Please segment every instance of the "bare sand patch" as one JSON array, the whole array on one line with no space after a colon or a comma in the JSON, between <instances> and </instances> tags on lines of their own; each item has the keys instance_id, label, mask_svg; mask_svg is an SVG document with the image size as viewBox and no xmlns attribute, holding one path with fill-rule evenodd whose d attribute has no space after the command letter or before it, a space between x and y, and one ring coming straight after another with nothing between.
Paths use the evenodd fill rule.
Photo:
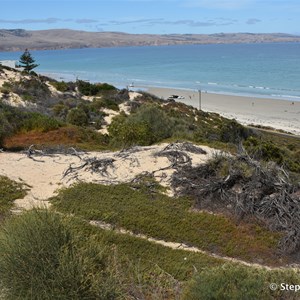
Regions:
<instances>
[{"instance_id":1,"label":"bare sand patch","mask_svg":"<svg viewBox=\"0 0 300 300\"><path fill-rule=\"evenodd\" d=\"M24 199L19 199L15 201L15 210L30 209L34 207L47 207L50 205L48 201L49 197L55 196L59 189L69 186L77 182L90 182L106 184L114 184L124 182L129 182L135 178L138 174L154 173L156 179L164 186L169 187L171 177L175 170L170 161L166 156L156 155L166 148L169 144L163 144L146 147L135 147L130 149L130 151L106 152L90 152L81 154L81 159L76 155L55 154L48 156L40 156L36 155L30 159L26 154L18 153L0 153L0 174L8 177L13 180L27 184L31 188ZM113 163L106 168L105 172L96 172L89 170L87 166L82 167L87 159L110 159ZM220 151L201 145L201 149L205 150L206 154L187 153L191 160L192 165L197 165L206 162L211 156ZM64 175L70 166L76 171Z\"/></svg>"}]
</instances>

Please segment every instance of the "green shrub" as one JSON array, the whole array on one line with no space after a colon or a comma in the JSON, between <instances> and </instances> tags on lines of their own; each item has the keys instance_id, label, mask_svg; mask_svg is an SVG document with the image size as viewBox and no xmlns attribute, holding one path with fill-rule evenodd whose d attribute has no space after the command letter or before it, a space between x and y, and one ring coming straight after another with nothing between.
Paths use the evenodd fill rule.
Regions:
<instances>
[{"instance_id":1,"label":"green shrub","mask_svg":"<svg viewBox=\"0 0 300 300\"><path fill-rule=\"evenodd\" d=\"M133 145L147 145L151 144L152 138L153 133L152 133L150 128L146 122L136 122L127 117L123 114L122 114L114 118L108 129L109 135L111 138L111 143L116 146L127 147Z\"/></svg>"},{"instance_id":2,"label":"green shrub","mask_svg":"<svg viewBox=\"0 0 300 300\"><path fill-rule=\"evenodd\" d=\"M13 127L9 122L4 114L0 112L0 147L2 146L4 139L10 135L13 131Z\"/></svg>"},{"instance_id":3,"label":"green shrub","mask_svg":"<svg viewBox=\"0 0 300 300\"><path fill-rule=\"evenodd\" d=\"M148 235L160 239L193 245L202 249L252 261L256 261L257 257L263 259L265 263L277 261L275 254L276 248L281 235L270 231L260 226L252 225L237 225L234 219L220 215L214 215L204 212L198 212L191 211L192 201L182 197L178 198L171 198L152 189L150 184L150 188L133 186L129 184L122 184L110 186L82 183L68 189L63 190L52 201L53 206L60 212L74 214L88 220L101 220L114 225L125 228L134 232ZM258 232L252 228L261 228Z\"/></svg>"},{"instance_id":4,"label":"green shrub","mask_svg":"<svg viewBox=\"0 0 300 300\"><path fill-rule=\"evenodd\" d=\"M272 142L262 140L258 140L258 139L253 137L249 137L246 141L245 144L246 148L250 155L251 155L257 159L261 159L267 161L273 161L277 163L278 164L282 164L286 155L284 149L276 145Z\"/></svg>"},{"instance_id":5,"label":"green shrub","mask_svg":"<svg viewBox=\"0 0 300 300\"><path fill-rule=\"evenodd\" d=\"M138 109L136 113L131 116L133 122L140 123L145 122L149 127L152 133L152 139L151 143L155 143L164 139L172 136L172 126L173 124L172 119L167 116L167 115L160 107L152 105L145 105Z\"/></svg>"},{"instance_id":6,"label":"green shrub","mask_svg":"<svg viewBox=\"0 0 300 300\"><path fill-rule=\"evenodd\" d=\"M24 121L21 127L21 130L26 132L34 130L35 131L42 132L46 132L57 129L62 126L62 123L51 117L38 113L30 113L26 119Z\"/></svg>"},{"instance_id":7,"label":"green shrub","mask_svg":"<svg viewBox=\"0 0 300 300\"><path fill-rule=\"evenodd\" d=\"M101 244L93 242L93 237L77 236L74 232L71 220L57 214L46 211L40 211L34 210L7 220L0 233L0 275L2 288L6 294L6 299L79 299L116 299L118 294L115 281L108 265L108 259Z\"/></svg>"},{"instance_id":8,"label":"green shrub","mask_svg":"<svg viewBox=\"0 0 300 300\"><path fill-rule=\"evenodd\" d=\"M290 270L270 271L248 267L227 264L220 267L217 267L204 270L195 276L184 293L183 300L210 300L219 299L238 300L242 299L246 300L263 299L298 299L298 294L294 291L280 291L280 285L283 281L288 284L299 284L300 277L299 270L298 272ZM270 288L270 283L274 283L278 285L277 291L272 291Z\"/></svg>"},{"instance_id":9,"label":"green shrub","mask_svg":"<svg viewBox=\"0 0 300 300\"><path fill-rule=\"evenodd\" d=\"M79 126L86 126L88 123L89 118L87 113L81 108L73 108L68 112L67 117L66 119L68 123Z\"/></svg>"},{"instance_id":10,"label":"green shrub","mask_svg":"<svg viewBox=\"0 0 300 300\"><path fill-rule=\"evenodd\" d=\"M162 141L164 139L172 136L172 120L159 108L155 106L149 105L151 106L145 105L138 109L137 109L136 113L127 116L124 114L114 118L108 130L114 144L122 146L139 145L150 145L156 142Z\"/></svg>"},{"instance_id":11,"label":"green shrub","mask_svg":"<svg viewBox=\"0 0 300 300\"><path fill-rule=\"evenodd\" d=\"M52 97L49 89L47 85L39 80L39 79L40 78L31 76L29 79L25 78L17 82L17 81L11 84L10 83L11 89L11 91L17 94L22 98L29 101L37 103L40 102L44 102L46 98Z\"/></svg>"},{"instance_id":12,"label":"green shrub","mask_svg":"<svg viewBox=\"0 0 300 300\"><path fill-rule=\"evenodd\" d=\"M13 205L13 201L19 198L23 198L25 196L26 192L24 188L23 188L21 184L15 182L4 176L0 176L0 216L7 213L11 209Z\"/></svg>"},{"instance_id":13,"label":"green shrub","mask_svg":"<svg viewBox=\"0 0 300 300\"><path fill-rule=\"evenodd\" d=\"M51 85L55 87L58 91L63 92L69 91L68 90L69 88L67 83L63 81L59 82L57 81L53 81L49 83L51 84Z\"/></svg>"},{"instance_id":14,"label":"green shrub","mask_svg":"<svg viewBox=\"0 0 300 300\"><path fill-rule=\"evenodd\" d=\"M105 99L97 99L92 102L91 106L94 110L98 110L104 108L110 109L112 110L119 111L119 106L117 102L113 99L107 98L103 98Z\"/></svg>"},{"instance_id":15,"label":"green shrub","mask_svg":"<svg viewBox=\"0 0 300 300\"><path fill-rule=\"evenodd\" d=\"M250 130L240 124L235 120L230 120L230 122L226 122L221 128L221 141L228 143L228 142L236 144L241 141L244 140L249 137L251 133Z\"/></svg>"},{"instance_id":16,"label":"green shrub","mask_svg":"<svg viewBox=\"0 0 300 300\"><path fill-rule=\"evenodd\" d=\"M61 102L57 104L52 107L52 111L54 115L55 116L60 118L65 119L68 113L69 109L69 107L63 103Z\"/></svg>"},{"instance_id":17,"label":"green shrub","mask_svg":"<svg viewBox=\"0 0 300 300\"><path fill-rule=\"evenodd\" d=\"M91 83L80 80L76 82L78 83L77 84L79 92L87 96L95 96L101 93L101 92L110 91L116 91L116 88L113 86L106 83L100 84L101 83L95 84L91 84Z\"/></svg>"},{"instance_id":18,"label":"green shrub","mask_svg":"<svg viewBox=\"0 0 300 300\"><path fill-rule=\"evenodd\" d=\"M20 109L9 106L2 103L0 103L0 147L3 145L4 139L14 134L20 128L22 123L24 120L28 115L29 114L20 110Z\"/></svg>"}]
</instances>

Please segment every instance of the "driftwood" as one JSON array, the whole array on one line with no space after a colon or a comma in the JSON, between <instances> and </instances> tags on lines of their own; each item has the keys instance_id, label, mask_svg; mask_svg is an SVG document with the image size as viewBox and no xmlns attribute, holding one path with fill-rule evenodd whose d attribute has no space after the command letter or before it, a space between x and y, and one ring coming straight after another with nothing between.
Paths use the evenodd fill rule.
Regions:
<instances>
[{"instance_id":1,"label":"driftwood","mask_svg":"<svg viewBox=\"0 0 300 300\"><path fill-rule=\"evenodd\" d=\"M172 143L168 145L162 150L155 154L155 156L167 157L171 164L170 166L158 170L160 171L164 169L178 169L183 167L184 166L191 166L192 164L192 160L190 156L189 156L187 152L198 154L202 154L206 155L207 153L202 148L194 146L193 144L187 142L183 143Z\"/></svg>"},{"instance_id":2,"label":"driftwood","mask_svg":"<svg viewBox=\"0 0 300 300\"><path fill-rule=\"evenodd\" d=\"M78 171L83 169L86 171L94 173L98 173L102 175L103 176L108 176L108 169L109 167L113 168L113 162L116 160L112 158L105 158L101 159L94 157L90 158L86 158L82 159L82 163L78 166L73 166L73 164L71 164L63 174L63 178L70 175L71 174L73 175L72 179L74 179L78 178Z\"/></svg>"},{"instance_id":3,"label":"driftwood","mask_svg":"<svg viewBox=\"0 0 300 300\"><path fill-rule=\"evenodd\" d=\"M144 150L148 148L138 146L134 146L132 147L123 149L114 155L114 157L116 157L125 161L125 160L129 160L130 162L130 166L133 167L140 166L140 163L137 157L133 155L136 153Z\"/></svg>"},{"instance_id":4,"label":"driftwood","mask_svg":"<svg viewBox=\"0 0 300 300\"><path fill-rule=\"evenodd\" d=\"M285 234L280 243L279 248L286 253L293 253L300 249L300 187L291 183L287 172L281 168L272 163L264 165L252 159L246 155L242 155L237 157L218 157L204 165L194 167L186 166L177 170L172 179L172 186L179 195L188 195L194 197L197 208L208 209L215 211L226 211L240 218L251 215L264 222L270 230L283 231Z\"/></svg>"},{"instance_id":5,"label":"driftwood","mask_svg":"<svg viewBox=\"0 0 300 300\"><path fill-rule=\"evenodd\" d=\"M50 156L50 157L54 156L58 154L71 155L76 156L81 159L81 156L86 153L86 152L79 150L78 150L73 147L69 147L67 148L63 146L49 147L42 147L38 150L35 145L31 145L28 149L23 152L23 153L27 155L27 157L31 159L36 160L34 157Z\"/></svg>"}]
</instances>

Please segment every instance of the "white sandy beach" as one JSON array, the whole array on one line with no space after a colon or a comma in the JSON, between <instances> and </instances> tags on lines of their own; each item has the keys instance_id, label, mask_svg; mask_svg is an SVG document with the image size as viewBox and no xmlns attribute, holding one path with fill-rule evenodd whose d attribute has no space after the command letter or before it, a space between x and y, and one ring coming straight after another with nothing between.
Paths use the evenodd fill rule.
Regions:
<instances>
[{"instance_id":1,"label":"white sandy beach","mask_svg":"<svg viewBox=\"0 0 300 300\"><path fill-rule=\"evenodd\" d=\"M272 127L276 129L281 129L295 134L300 135L300 101L293 101L274 99L226 95L201 92L201 108L203 111L214 112L218 113L223 116L228 118L235 119L244 125L248 125L252 124ZM198 91L177 89L159 88L148 88L148 92L166 100L171 95L177 95L185 97L177 101L199 108L199 95Z\"/></svg>"}]
</instances>

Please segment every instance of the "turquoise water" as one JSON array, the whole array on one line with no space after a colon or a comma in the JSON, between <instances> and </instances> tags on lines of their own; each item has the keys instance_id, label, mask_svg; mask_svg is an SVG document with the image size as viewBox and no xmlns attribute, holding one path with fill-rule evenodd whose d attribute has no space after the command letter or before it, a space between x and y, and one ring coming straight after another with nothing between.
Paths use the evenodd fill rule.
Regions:
<instances>
[{"instance_id":1,"label":"turquoise water","mask_svg":"<svg viewBox=\"0 0 300 300\"><path fill-rule=\"evenodd\" d=\"M300 43L282 43L278 44L251 44L217 45L193 45L171 46L82 49L30 51L40 65L35 71L53 76L62 80L73 80L77 78L94 82L107 82L120 87L125 87L133 82L135 86L150 86L205 90L211 92L280 98L300 101ZM0 52L0 60L9 59L19 60L21 52Z\"/></svg>"}]
</instances>

